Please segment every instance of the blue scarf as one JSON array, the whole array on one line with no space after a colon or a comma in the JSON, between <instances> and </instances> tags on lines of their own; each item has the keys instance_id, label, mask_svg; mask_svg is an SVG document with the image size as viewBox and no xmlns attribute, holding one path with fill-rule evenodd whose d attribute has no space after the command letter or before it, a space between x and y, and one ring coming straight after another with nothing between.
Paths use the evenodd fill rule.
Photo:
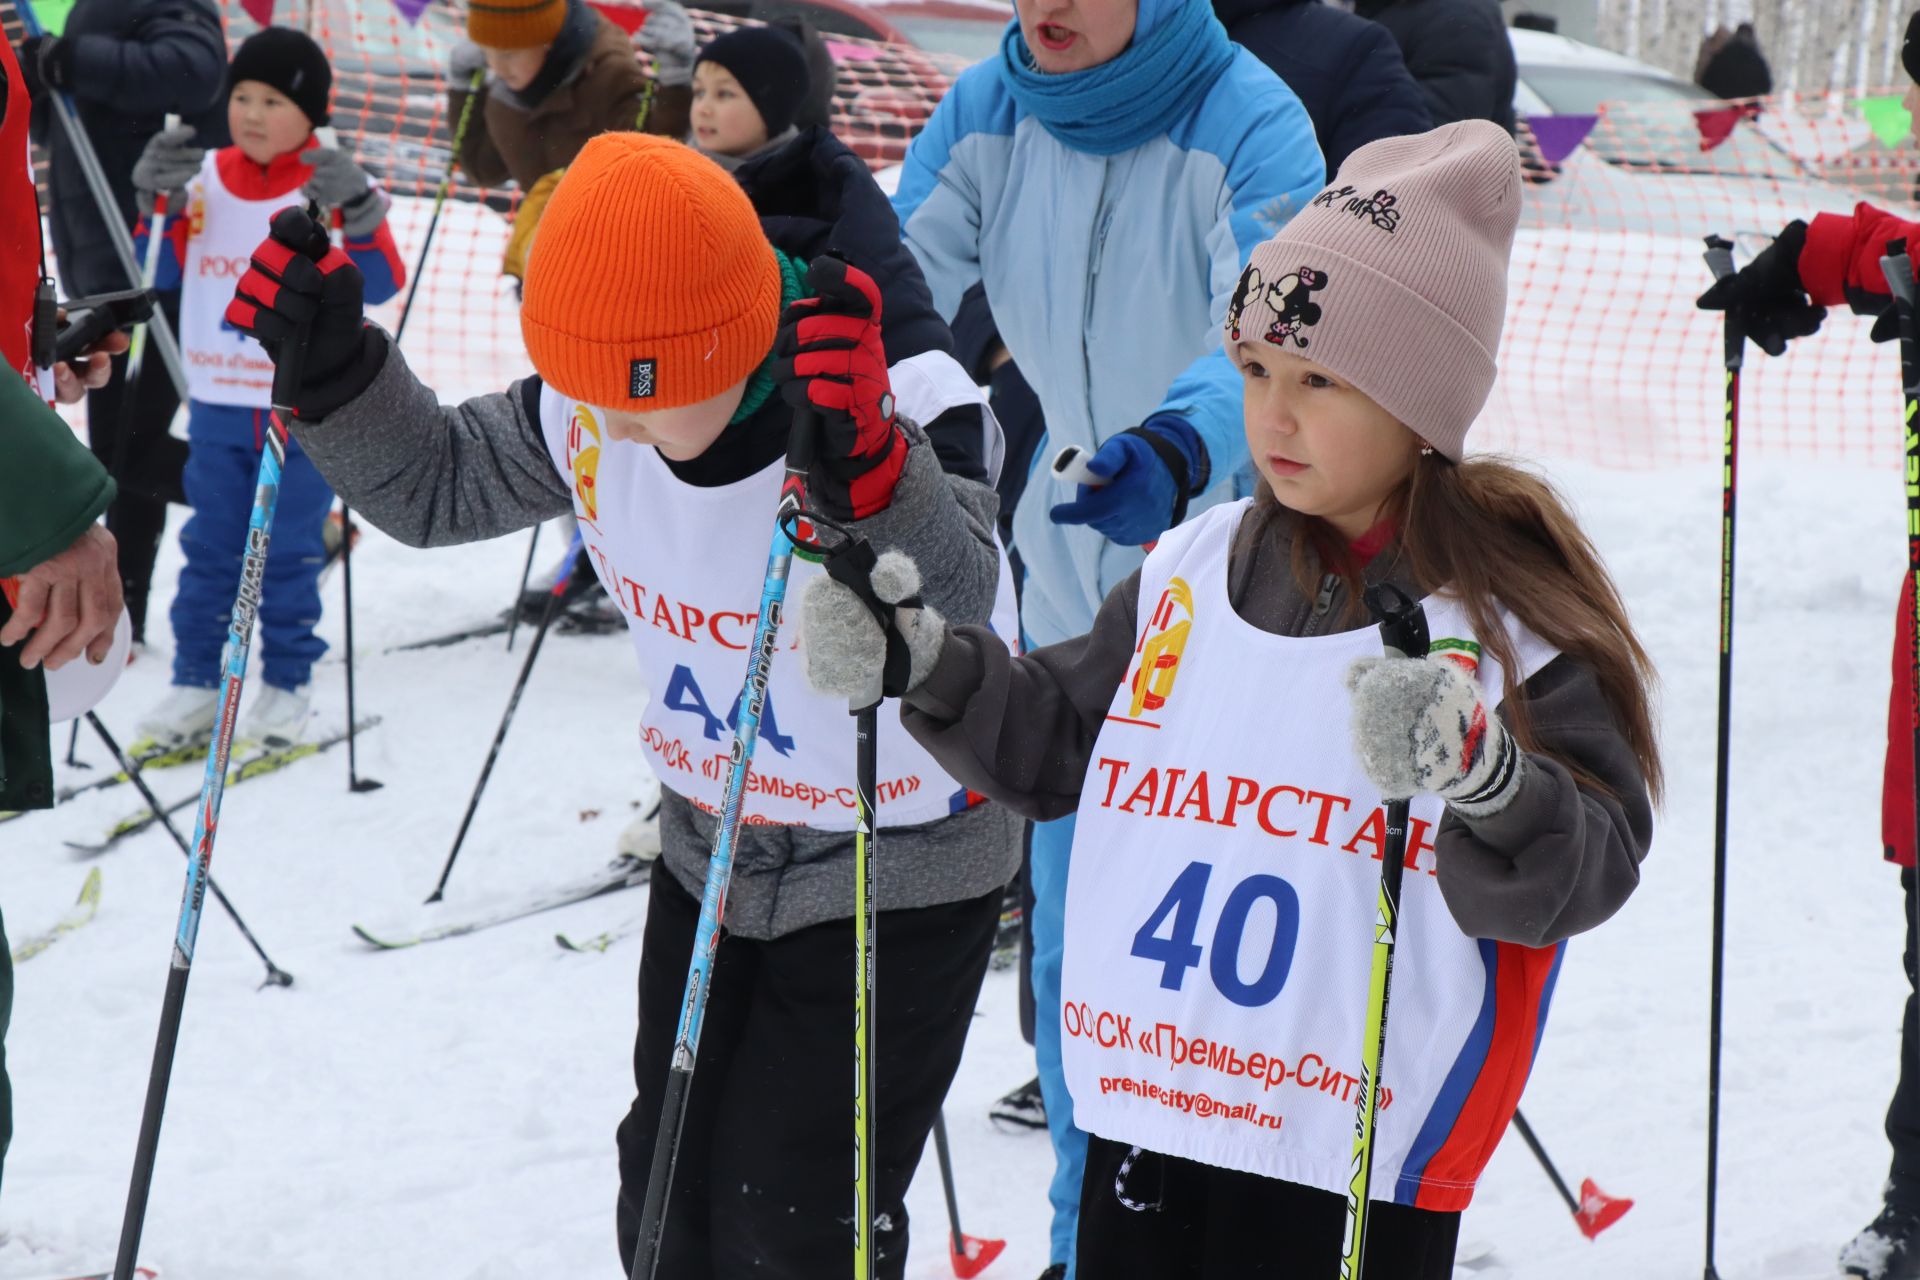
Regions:
<instances>
[{"instance_id":1,"label":"blue scarf","mask_svg":"<svg viewBox=\"0 0 1920 1280\"><path fill-rule=\"evenodd\" d=\"M1178 0L1173 4L1143 0L1134 37L1128 48L1106 63L1077 72L1050 75L1035 68L1016 16L1004 34L998 69L1018 107L1035 118L1062 144L1079 152L1104 156L1125 152L1166 131L1189 114L1234 58L1234 46L1206 0Z\"/></svg>"}]
</instances>

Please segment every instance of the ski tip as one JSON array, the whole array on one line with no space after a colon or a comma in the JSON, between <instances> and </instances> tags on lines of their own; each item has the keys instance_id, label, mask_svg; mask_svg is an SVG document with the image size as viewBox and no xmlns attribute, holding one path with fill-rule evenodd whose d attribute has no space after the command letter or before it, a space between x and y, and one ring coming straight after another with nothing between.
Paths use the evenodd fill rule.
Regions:
<instances>
[{"instance_id":1,"label":"ski tip","mask_svg":"<svg viewBox=\"0 0 1920 1280\"><path fill-rule=\"evenodd\" d=\"M100 900L102 887L102 873L100 867L96 866L90 869L83 883L82 889L76 900L77 904L96 908Z\"/></svg>"},{"instance_id":2,"label":"ski tip","mask_svg":"<svg viewBox=\"0 0 1920 1280\"><path fill-rule=\"evenodd\" d=\"M1633 1207L1634 1201L1629 1198L1613 1197L1606 1194L1590 1178L1583 1180L1580 1190L1580 1207L1574 1216L1579 1229L1590 1240L1596 1239L1599 1234L1618 1221Z\"/></svg>"},{"instance_id":3,"label":"ski tip","mask_svg":"<svg viewBox=\"0 0 1920 1280\"><path fill-rule=\"evenodd\" d=\"M955 1248L950 1240L950 1259L954 1273L961 1280L968 1280L979 1275L999 1257L1006 1247L1006 1241L997 1239L984 1239L962 1234L961 1238L964 1248Z\"/></svg>"},{"instance_id":4,"label":"ski tip","mask_svg":"<svg viewBox=\"0 0 1920 1280\"><path fill-rule=\"evenodd\" d=\"M372 934L362 926L356 924L351 926L353 933L371 947L381 950L390 950L403 949L412 944L406 941L382 939Z\"/></svg>"}]
</instances>

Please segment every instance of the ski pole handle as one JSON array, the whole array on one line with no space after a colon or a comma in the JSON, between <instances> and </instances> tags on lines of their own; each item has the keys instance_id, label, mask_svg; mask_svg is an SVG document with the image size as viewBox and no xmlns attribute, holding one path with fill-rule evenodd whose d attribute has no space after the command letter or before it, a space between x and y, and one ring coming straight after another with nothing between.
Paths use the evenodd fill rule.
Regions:
<instances>
[{"instance_id":1,"label":"ski pole handle","mask_svg":"<svg viewBox=\"0 0 1920 1280\"><path fill-rule=\"evenodd\" d=\"M1735 274L1734 242L1719 235L1710 235L1704 238L1707 246L1704 258L1716 282ZM1724 314L1724 366L1730 371L1738 372L1743 364L1745 334L1735 319L1733 311L1729 309Z\"/></svg>"},{"instance_id":2,"label":"ski pole handle","mask_svg":"<svg viewBox=\"0 0 1920 1280\"><path fill-rule=\"evenodd\" d=\"M1052 473L1056 479L1093 488L1103 487L1109 479L1094 473L1087 464L1090 454L1080 446L1066 446L1056 454L1051 467Z\"/></svg>"},{"instance_id":3,"label":"ski pole handle","mask_svg":"<svg viewBox=\"0 0 1920 1280\"><path fill-rule=\"evenodd\" d=\"M1430 637L1422 603L1411 598L1391 583L1382 583L1368 589L1365 595L1365 603L1376 618L1384 648L1395 656L1412 658L1425 657L1430 647Z\"/></svg>"}]
</instances>

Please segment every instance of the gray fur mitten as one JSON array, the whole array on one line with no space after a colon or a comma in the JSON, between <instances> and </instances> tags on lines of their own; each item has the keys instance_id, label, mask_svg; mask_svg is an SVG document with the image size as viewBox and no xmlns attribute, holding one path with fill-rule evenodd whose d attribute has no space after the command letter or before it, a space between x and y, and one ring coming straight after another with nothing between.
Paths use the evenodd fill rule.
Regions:
<instances>
[{"instance_id":1,"label":"gray fur mitten","mask_svg":"<svg viewBox=\"0 0 1920 1280\"><path fill-rule=\"evenodd\" d=\"M1351 696L1353 745L1369 777L1386 800L1408 799L1419 794L1436 794L1465 817L1485 817L1504 809L1516 795L1525 770L1525 758L1496 715L1484 703L1477 680L1457 663L1443 657L1409 658L1368 657L1353 662L1345 680Z\"/></svg>"},{"instance_id":2,"label":"gray fur mitten","mask_svg":"<svg viewBox=\"0 0 1920 1280\"><path fill-rule=\"evenodd\" d=\"M824 574L810 583L803 596L801 624L809 681L817 691L863 706L877 700L886 658L886 636L873 613L852 590ZM907 644L910 658L909 688L919 686L934 669L945 640L946 622L936 610L925 606L895 607L895 626ZM902 552L890 551L880 554L869 578L880 601L892 605L917 595L922 582L916 564Z\"/></svg>"}]
</instances>

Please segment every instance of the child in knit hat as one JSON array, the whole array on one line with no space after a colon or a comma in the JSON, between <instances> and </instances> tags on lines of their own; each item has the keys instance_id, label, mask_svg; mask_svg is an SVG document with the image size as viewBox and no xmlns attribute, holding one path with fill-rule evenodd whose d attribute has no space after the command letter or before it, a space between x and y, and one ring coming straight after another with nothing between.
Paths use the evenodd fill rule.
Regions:
<instances>
[{"instance_id":1,"label":"child in knit hat","mask_svg":"<svg viewBox=\"0 0 1920 1280\"><path fill-rule=\"evenodd\" d=\"M318 263L287 252L306 230L296 210L259 249L228 316L273 348L304 323L312 346L353 352L348 360L310 361L291 429L361 515L411 546L487 539L572 511L599 580L624 616L650 697L640 745L664 791L640 967L634 1103L619 1133L619 1246L630 1270L701 898L795 417L818 425L806 504L929 566L928 600L947 615L1011 629L1011 589L994 540L990 467L963 479L958 460L996 433L978 388L942 349L924 285L907 257L879 275L810 249L814 229L796 219L761 219L735 178L684 144L623 132L589 141L556 188L529 261L521 330L537 373L504 391L443 408L382 331L364 322L357 273L336 254ZM846 702L812 692L799 665L809 636L783 629L766 693L692 1095L658 1275L837 1274L851 1260L850 1109L816 1104L847 1094L852 1012L855 737ZM879 731L879 935L876 1223L883 1278L903 1274L906 1188L959 1060L997 925L1001 892L1019 860L1019 820L953 781L893 722ZM796 559L794 589L822 571Z\"/></svg>"},{"instance_id":2,"label":"child in knit hat","mask_svg":"<svg viewBox=\"0 0 1920 1280\"><path fill-rule=\"evenodd\" d=\"M1252 256L1226 320L1225 343L1243 378L1246 439L1262 481L1256 497L1209 510L1163 536L1142 567L1108 596L1089 634L1014 658L987 633L946 623L920 601L894 611L921 680L902 704L906 726L955 777L1039 821L1078 813L1067 906L1062 1035L1076 1120L1092 1134L1078 1232L1078 1278L1333 1276L1342 1255L1388 799L1411 800L1372 1174L1365 1275L1399 1280L1449 1280L1460 1216L1523 1091L1567 937L1605 921L1634 889L1661 775L1649 704L1650 667L1606 571L1565 505L1540 479L1501 460L1466 456L1465 440L1492 387L1520 189L1517 149L1497 125L1467 122L1359 148L1331 185ZM811 586L801 609L807 633L865 636L809 650L810 673L823 692L846 690L884 642L870 614L836 583ZM1387 656L1361 594L1381 583L1424 601L1431 653ZM891 601L920 574L883 558L873 585Z\"/></svg>"},{"instance_id":3,"label":"child in knit hat","mask_svg":"<svg viewBox=\"0 0 1920 1280\"><path fill-rule=\"evenodd\" d=\"M750 155L795 137L795 119L810 90L808 67L800 41L785 30L773 27L741 27L711 41L702 51L693 71L692 141L704 153L729 170Z\"/></svg>"},{"instance_id":4,"label":"child in knit hat","mask_svg":"<svg viewBox=\"0 0 1920 1280\"><path fill-rule=\"evenodd\" d=\"M228 119L233 145L208 152L197 145L191 125L167 130L151 139L132 175L145 211L164 195L169 215L156 285L182 289L180 340L187 376L189 453L182 481L194 513L179 534L185 561L170 616L175 644L172 689L138 726L143 745L163 747L206 741L217 711L220 662L236 597L271 397L272 365L258 344L224 321L231 280L238 277L276 210L311 200L334 213L344 252L362 272L370 301L385 301L401 288L405 272L386 217L389 199L347 152L322 145L314 132L328 122L332 73L321 48L300 30L269 27L247 38L234 53L229 69ZM327 556L323 535L333 493L298 446L289 444L259 608L263 681L239 730L241 739L279 745L297 740L309 715L311 669L327 646L314 632L322 611L318 580Z\"/></svg>"}]
</instances>

